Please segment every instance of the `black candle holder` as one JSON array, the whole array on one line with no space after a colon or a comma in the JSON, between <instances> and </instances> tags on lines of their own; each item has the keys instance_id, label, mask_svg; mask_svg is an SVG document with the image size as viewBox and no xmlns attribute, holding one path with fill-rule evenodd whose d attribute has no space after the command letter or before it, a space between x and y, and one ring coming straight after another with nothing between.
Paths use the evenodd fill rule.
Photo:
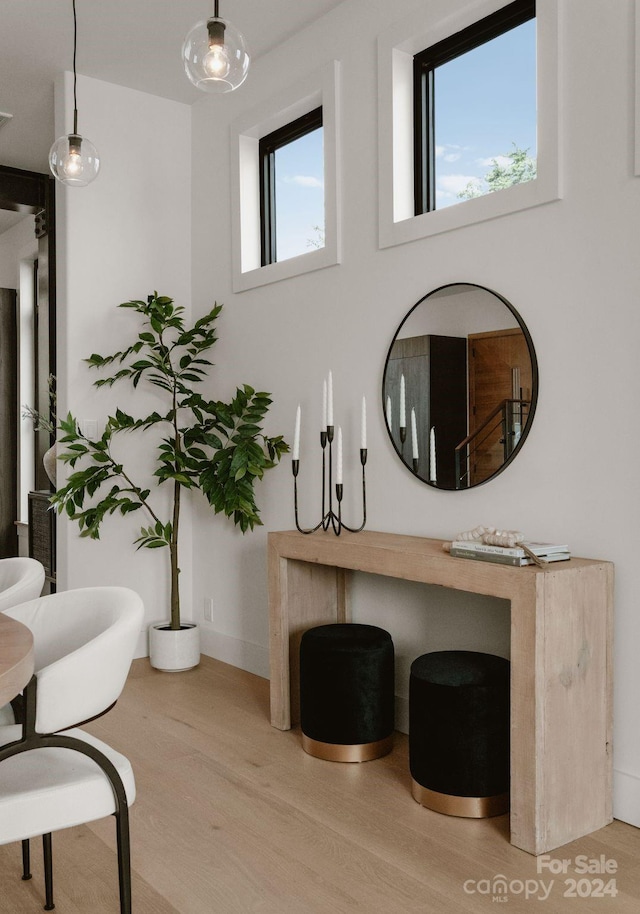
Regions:
<instances>
[{"instance_id":1,"label":"black candle holder","mask_svg":"<svg viewBox=\"0 0 640 914\"><path fill-rule=\"evenodd\" d=\"M331 528L338 537L343 529L355 533L362 531L366 523L366 482L365 469L367 458L367 448L360 448L360 460L362 468L362 484L363 516L362 523L356 528L348 526L342 519L341 506L343 498L343 483L335 483L335 501L337 505L337 513L334 509L333 490L333 471L332 448L334 437L334 426L329 426L320 433L320 442L322 450L322 518L314 527L304 528L300 526L298 512L298 504L297 481L300 463L299 459L292 460L292 472L294 480L294 507L296 528L302 534L312 534L321 528L325 531Z\"/></svg>"}]
</instances>

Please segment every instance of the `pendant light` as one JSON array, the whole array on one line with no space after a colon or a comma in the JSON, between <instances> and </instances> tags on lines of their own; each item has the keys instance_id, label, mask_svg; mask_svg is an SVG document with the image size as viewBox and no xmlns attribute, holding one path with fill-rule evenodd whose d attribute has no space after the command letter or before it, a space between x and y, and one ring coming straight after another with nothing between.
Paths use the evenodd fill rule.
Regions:
<instances>
[{"instance_id":1,"label":"pendant light","mask_svg":"<svg viewBox=\"0 0 640 914\"><path fill-rule=\"evenodd\" d=\"M215 0L213 17L197 23L189 32L183 44L182 53L185 71L189 79L198 89L210 93L230 92L240 86L247 76L250 60L243 35L228 21L219 17L219 0Z\"/></svg>"},{"instance_id":2,"label":"pendant light","mask_svg":"<svg viewBox=\"0 0 640 914\"><path fill-rule=\"evenodd\" d=\"M73 35L73 83L74 111L73 132L56 140L49 151L49 162L50 168L55 178L65 185L75 187L86 186L94 180L98 173L100 162L99 156L93 144L86 137L82 137L78 132L76 56L77 38L76 2L72 0L74 30Z\"/></svg>"}]
</instances>

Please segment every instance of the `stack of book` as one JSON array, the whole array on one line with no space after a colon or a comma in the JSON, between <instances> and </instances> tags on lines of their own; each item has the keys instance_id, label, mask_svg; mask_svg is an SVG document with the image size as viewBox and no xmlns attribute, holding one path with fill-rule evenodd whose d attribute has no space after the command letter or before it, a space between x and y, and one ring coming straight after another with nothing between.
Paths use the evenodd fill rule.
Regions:
<instances>
[{"instance_id":1,"label":"stack of book","mask_svg":"<svg viewBox=\"0 0 640 914\"><path fill-rule=\"evenodd\" d=\"M533 542L526 542L513 547L488 545L480 541L474 541L454 540L451 545L450 555L454 556L515 566L538 564L568 560L570 556L568 545Z\"/></svg>"}]
</instances>

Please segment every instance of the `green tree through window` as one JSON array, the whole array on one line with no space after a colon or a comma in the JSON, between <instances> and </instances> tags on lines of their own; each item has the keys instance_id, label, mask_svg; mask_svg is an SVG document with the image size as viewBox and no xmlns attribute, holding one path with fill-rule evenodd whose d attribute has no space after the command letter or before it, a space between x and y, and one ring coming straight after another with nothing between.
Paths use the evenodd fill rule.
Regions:
<instances>
[{"instance_id":1,"label":"green tree through window","mask_svg":"<svg viewBox=\"0 0 640 914\"><path fill-rule=\"evenodd\" d=\"M480 179L473 179L457 195L458 199L465 200L477 197L535 179L536 175L536 159L528 155L529 150L519 149L514 142L512 151L506 155L492 159L492 168Z\"/></svg>"},{"instance_id":2,"label":"green tree through window","mask_svg":"<svg viewBox=\"0 0 640 914\"><path fill-rule=\"evenodd\" d=\"M515 0L500 9L414 55L413 82L414 118L414 213L418 215L446 207L505 186L530 180L535 176L537 117L535 0ZM514 148L511 153L496 155L499 150L508 150L511 142Z\"/></svg>"}]
</instances>

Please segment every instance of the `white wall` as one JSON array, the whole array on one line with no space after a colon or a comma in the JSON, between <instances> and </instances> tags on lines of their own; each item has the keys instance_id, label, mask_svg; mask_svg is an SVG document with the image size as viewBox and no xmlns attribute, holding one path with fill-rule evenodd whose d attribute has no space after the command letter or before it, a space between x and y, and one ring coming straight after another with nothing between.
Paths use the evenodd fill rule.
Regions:
<instances>
[{"instance_id":1,"label":"white wall","mask_svg":"<svg viewBox=\"0 0 640 914\"><path fill-rule=\"evenodd\" d=\"M397 334L399 339L429 334L467 337L472 334L517 328L517 321L512 313L497 296L490 292L469 287L463 287L463 291L458 291L454 294L447 289L429 296L413 311Z\"/></svg>"},{"instance_id":2,"label":"white wall","mask_svg":"<svg viewBox=\"0 0 640 914\"><path fill-rule=\"evenodd\" d=\"M101 171L93 184L77 190L57 185L58 229L58 399L60 416L70 409L79 419L97 419L101 433L106 416L118 406L135 415L144 415L158 406L154 397L133 397L126 383L98 391L91 384L100 376L82 362L95 351L106 355L129 344L140 329L133 311L116 309L119 303L132 299L143 299L154 290L172 297L190 310L191 181L189 147L190 107L95 80L78 76L78 94L82 101L79 130L95 144L102 157ZM110 583L135 587L144 598L147 622L168 618L168 553L164 550L136 550L131 544L142 524L148 525L150 519L141 513L106 519L100 543L79 538L77 525L63 517L58 520L58 572L61 588ZM71 78L67 73L57 86L56 135L67 134L72 123ZM152 470L149 442L133 435L123 446L135 476ZM182 554L184 617L190 617L191 596L190 519L186 513ZM146 653L146 637L141 635L139 653ZM164 492L158 492L157 505L165 504Z\"/></svg>"},{"instance_id":3,"label":"white wall","mask_svg":"<svg viewBox=\"0 0 640 914\"><path fill-rule=\"evenodd\" d=\"M305 417L300 484L303 521L311 520L318 507L318 480L305 470L315 446L322 377L332 368L340 423L345 427L346 486L357 491L358 406L363 393L369 401L369 528L444 538L482 522L522 530L531 538L568 541L575 554L614 560L616 567L615 724L616 815L640 825L640 731L637 721L640 568L636 553L638 423L636 419L640 202L640 180L633 177L633 0L561 0L564 24L561 38L563 199L539 208L380 251L377 240L377 37L387 24L416 8L416 0L348 0L328 16L255 64L244 86L230 97L203 98L193 109L193 303L198 314L215 298L224 303L214 378L216 394L225 397L237 383L248 382L275 394L267 431L291 437L296 403L301 402ZM425 292L454 281L470 281L497 290L513 303L529 327L539 359L540 387L537 413L523 451L506 471L489 484L462 493L438 492L418 482L400 463L386 435L380 396L384 354L402 317ZM228 124L247 110L292 85L334 57L342 63L343 182L343 264L235 295L231 291ZM266 531L294 526L289 459L259 486L265 528L245 538L199 505L194 514L194 605L201 620L204 597L215 596L214 623L204 625L205 651L267 675ZM399 659L398 694L406 696L409 659L424 650L448 646L508 652L508 616L506 606L477 599L465 601L439 590L364 577L355 582L355 617L377 622L392 630ZM451 0L449 7L460 7L466 0Z\"/></svg>"}]
</instances>

